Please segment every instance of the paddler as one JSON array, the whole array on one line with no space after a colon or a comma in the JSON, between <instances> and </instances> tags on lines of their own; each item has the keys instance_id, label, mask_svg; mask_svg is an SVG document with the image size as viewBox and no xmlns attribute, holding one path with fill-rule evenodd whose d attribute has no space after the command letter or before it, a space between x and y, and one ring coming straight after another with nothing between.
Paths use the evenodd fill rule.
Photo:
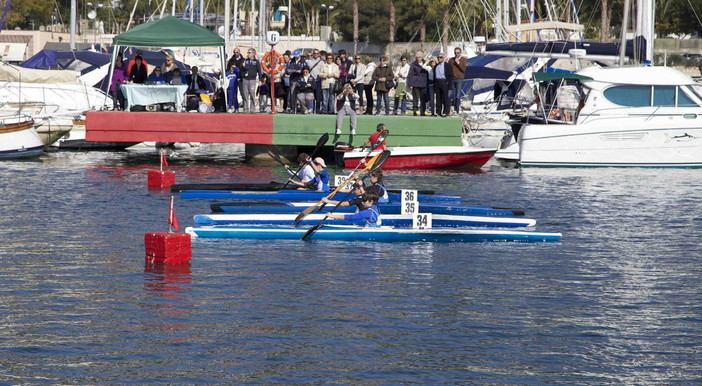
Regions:
<instances>
[{"instance_id":1,"label":"paddler","mask_svg":"<svg viewBox=\"0 0 702 386\"><path fill-rule=\"evenodd\" d=\"M371 188L373 188L379 197L379 203L385 203L389 202L389 197L386 189L383 182L383 173L381 169L377 168L371 172L369 176L371 184L367 191L371 191Z\"/></svg>"},{"instance_id":2,"label":"paddler","mask_svg":"<svg viewBox=\"0 0 702 386\"><path fill-rule=\"evenodd\" d=\"M301 182L289 179L290 183L295 185L303 189L321 191L329 191L329 176L327 171L325 170L326 166L325 161L320 157L316 157L313 161L309 163L315 173L314 177L310 180L305 182Z\"/></svg>"},{"instance_id":3,"label":"paddler","mask_svg":"<svg viewBox=\"0 0 702 386\"><path fill-rule=\"evenodd\" d=\"M365 192L366 194L365 184L362 180L354 182L351 193L355 196L353 199L345 201L338 201L332 200L326 197L322 199L323 202L330 205L347 206L357 206L357 212L361 210L365 209L362 204L362 197Z\"/></svg>"},{"instance_id":4,"label":"paddler","mask_svg":"<svg viewBox=\"0 0 702 386\"><path fill-rule=\"evenodd\" d=\"M295 182L292 177L288 180L292 183L301 187L298 189L306 189L306 184L311 181L315 178L315 172L311 165L311 159L308 154L303 152L299 154L298 159L297 157L298 164L301 168L297 174L301 181L302 185L296 181ZM294 176L295 172L287 165L285 167L290 174Z\"/></svg>"},{"instance_id":5,"label":"paddler","mask_svg":"<svg viewBox=\"0 0 702 386\"><path fill-rule=\"evenodd\" d=\"M352 214L339 214L331 213L327 214L327 218L349 221L355 221L364 220L367 227L380 227L382 222L380 212L377 206L379 195L369 192L365 192L361 198L361 202L363 209Z\"/></svg>"}]
</instances>

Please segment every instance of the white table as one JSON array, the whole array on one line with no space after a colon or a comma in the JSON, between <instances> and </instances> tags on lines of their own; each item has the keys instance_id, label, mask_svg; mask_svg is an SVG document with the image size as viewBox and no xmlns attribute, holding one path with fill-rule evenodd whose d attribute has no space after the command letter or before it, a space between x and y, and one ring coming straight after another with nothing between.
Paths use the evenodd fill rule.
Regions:
<instances>
[{"instance_id":1,"label":"white table","mask_svg":"<svg viewBox=\"0 0 702 386\"><path fill-rule=\"evenodd\" d=\"M149 105L157 103L166 103L170 102L175 103L176 109L182 110L185 93L188 89L188 85L150 85L129 83L120 85L122 92L127 100L127 110L136 105Z\"/></svg>"}]
</instances>

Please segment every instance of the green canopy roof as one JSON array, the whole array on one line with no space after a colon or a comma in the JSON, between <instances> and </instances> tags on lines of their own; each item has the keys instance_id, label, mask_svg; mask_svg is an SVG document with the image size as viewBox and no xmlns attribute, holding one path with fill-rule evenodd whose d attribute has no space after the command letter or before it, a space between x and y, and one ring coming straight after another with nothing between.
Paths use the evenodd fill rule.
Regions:
<instances>
[{"instance_id":1,"label":"green canopy roof","mask_svg":"<svg viewBox=\"0 0 702 386\"><path fill-rule=\"evenodd\" d=\"M171 16L151 22L139 25L113 38L114 45L140 47L167 47L171 46L190 47L199 47L220 46L224 46L224 39L215 33L202 26Z\"/></svg>"},{"instance_id":2,"label":"green canopy roof","mask_svg":"<svg viewBox=\"0 0 702 386\"><path fill-rule=\"evenodd\" d=\"M565 79L566 80L592 80L593 78L582 75L580 75L573 73L566 73L558 72L554 73L542 72L533 72L533 79L538 82L557 80Z\"/></svg>"}]
</instances>

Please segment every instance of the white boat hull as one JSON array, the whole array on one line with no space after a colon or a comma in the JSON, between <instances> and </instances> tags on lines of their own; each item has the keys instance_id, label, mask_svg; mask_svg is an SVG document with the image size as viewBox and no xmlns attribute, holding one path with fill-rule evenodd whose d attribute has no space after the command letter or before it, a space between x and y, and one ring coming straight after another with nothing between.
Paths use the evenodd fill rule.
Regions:
<instances>
[{"instance_id":1,"label":"white boat hull","mask_svg":"<svg viewBox=\"0 0 702 386\"><path fill-rule=\"evenodd\" d=\"M619 121L619 127L609 117L607 122L592 120L584 124L568 125L525 125L521 131L519 141L519 161L522 166L608 166L631 167L702 167L702 115L694 119L685 119L678 113L679 117L663 116L649 117L648 121L644 122L645 118L632 119L628 117Z\"/></svg>"},{"instance_id":2,"label":"white boat hull","mask_svg":"<svg viewBox=\"0 0 702 386\"><path fill-rule=\"evenodd\" d=\"M33 126L29 128L17 131L0 133L0 159L22 158L39 156L44 152L44 144Z\"/></svg>"}]
</instances>

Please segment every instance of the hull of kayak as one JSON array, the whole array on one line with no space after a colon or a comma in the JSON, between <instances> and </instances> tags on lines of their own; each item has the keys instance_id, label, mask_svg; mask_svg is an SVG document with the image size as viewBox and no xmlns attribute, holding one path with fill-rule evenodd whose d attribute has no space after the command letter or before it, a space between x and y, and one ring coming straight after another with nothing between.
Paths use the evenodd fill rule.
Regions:
<instances>
[{"instance_id":1,"label":"hull of kayak","mask_svg":"<svg viewBox=\"0 0 702 386\"><path fill-rule=\"evenodd\" d=\"M299 190L263 191L253 191L199 190L185 190L180 192L180 197L186 199L219 198L255 200L274 200L299 201L320 200L330 194L329 192L323 192ZM443 201L461 201L461 196L439 195L426 195L418 194L418 202ZM390 202L400 202L401 198L400 193L388 193ZM347 192L338 192L330 199L337 200L342 200L347 196Z\"/></svg>"},{"instance_id":2,"label":"hull of kayak","mask_svg":"<svg viewBox=\"0 0 702 386\"><path fill-rule=\"evenodd\" d=\"M212 212L235 213L299 213L316 203L310 202L236 202L232 203L220 203L211 205ZM420 203L419 208L419 213L428 213L450 215L479 216L495 216L499 217L508 216L523 216L524 212L520 210L504 209L494 208L486 206L475 206L444 203ZM401 214L401 203L384 203L377 205L383 215L390 214ZM355 212L356 206L340 206L334 211L344 213ZM331 205L326 205L321 208L320 212L326 212L335 207Z\"/></svg>"},{"instance_id":3,"label":"hull of kayak","mask_svg":"<svg viewBox=\"0 0 702 386\"><path fill-rule=\"evenodd\" d=\"M415 242L419 241L444 242L476 242L499 241L548 242L559 241L563 235L556 233L504 230L486 230L447 228L420 229L385 227L375 228L340 226L323 226L308 237L308 240L376 241L389 242ZM306 227L262 226L201 226L186 228L186 232L196 237L209 238L230 238L263 240L286 239L299 239L310 229Z\"/></svg>"},{"instance_id":4,"label":"hull of kayak","mask_svg":"<svg viewBox=\"0 0 702 386\"><path fill-rule=\"evenodd\" d=\"M325 214L318 213L309 215L295 224L295 214L221 214L197 215L193 217L196 224L203 225L244 224L291 225L297 225L308 226L315 225L325 218ZM436 228L451 227L467 227L471 226L492 227L523 227L534 226L536 221L532 219L512 217L497 217L465 216L432 214L432 226ZM384 214L381 219L384 226L413 227L413 218L409 215L389 215ZM324 224L333 225L349 225L350 221L331 219L327 219ZM366 225L361 221L352 223L356 225Z\"/></svg>"}]
</instances>

